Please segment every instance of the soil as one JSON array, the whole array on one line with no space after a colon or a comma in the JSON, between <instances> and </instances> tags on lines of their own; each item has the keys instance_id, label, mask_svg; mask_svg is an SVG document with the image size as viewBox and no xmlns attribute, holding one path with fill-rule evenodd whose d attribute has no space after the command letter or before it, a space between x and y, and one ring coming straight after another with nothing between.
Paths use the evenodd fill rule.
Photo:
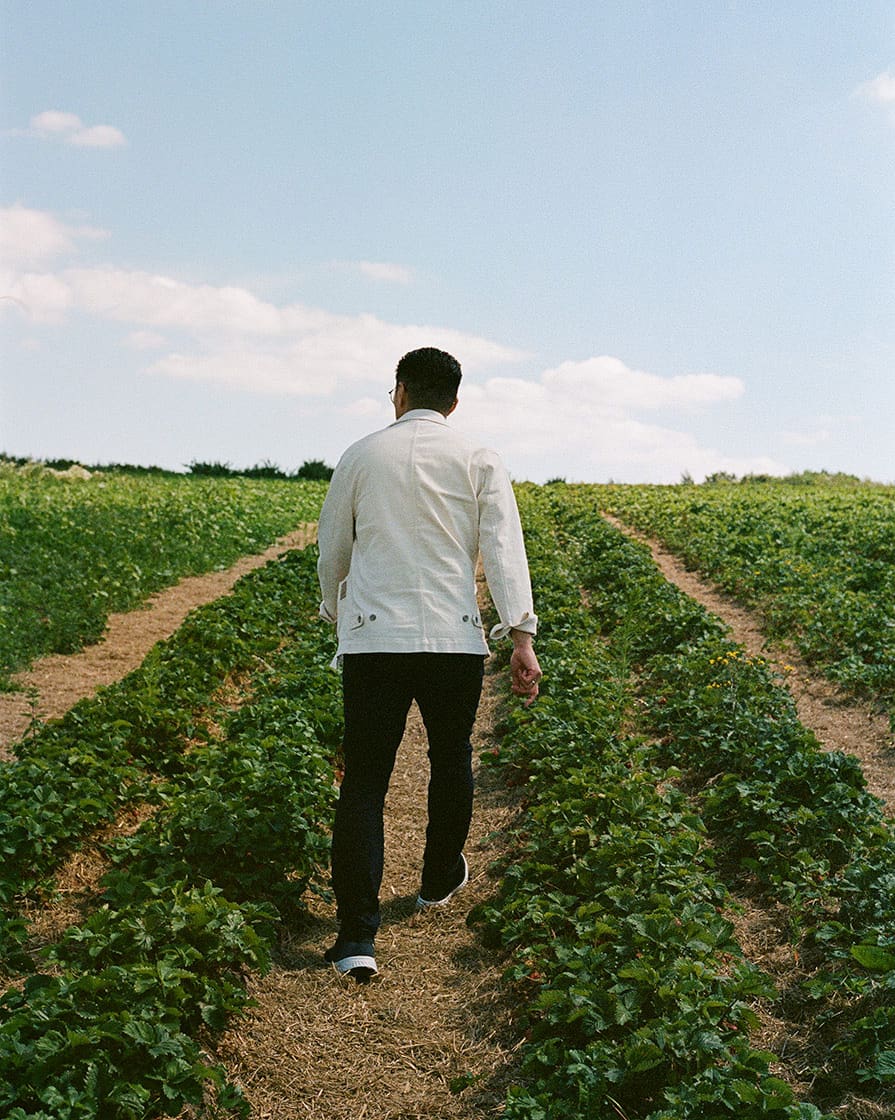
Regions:
<instances>
[{"instance_id":1,"label":"soil","mask_svg":"<svg viewBox=\"0 0 895 1120\"><path fill-rule=\"evenodd\" d=\"M225 595L242 576L266 563L285 550L304 547L315 539L316 525L304 523L261 553L244 557L228 569L187 578L149 598L141 609L110 615L103 640L74 655L50 655L35 662L30 669L15 675L14 682L21 691L0 693L0 759L12 757L11 745L23 736L33 720L48 720L60 717L80 699L93 695L98 688L116 682L140 665L153 645L175 633L190 611Z\"/></svg>"},{"instance_id":2,"label":"soil","mask_svg":"<svg viewBox=\"0 0 895 1120\"><path fill-rule=\"evenodd\" d=\"M615 518L604 514L606 519L629 536L648 545L656 563L666 578L729 625L733 639L754 656L761 656L776 668L795 700L800 721L814 732L824 749L844 752L859 759L870 792L882 801L889 816L895 815L895 739L887 716L867 703L858 702L811 669L793 648L783 645L770 645L761 631L759 617L688 568L659 542L634 530Z\"/></svg>"},{"instance_id":3,"label":"soil","mask_svg":"<svg viewBox=\"0 0 895 1120\"><path fill-rule=\"evenodd\" d=\"M383 925L376 943L380 976L363 985L337 975L321 958L336 933L333 903L309 894L307 919L284 929L270 974L249 979L256 1006L217 1041L212 1055L244 1089L257 1120L361 1120L412 1120L435 1117L462 1120L502 1114L507 1085L514 1079L518 1032L513 1020L514 995L501 978L507 961L484 946L466 920L471 907L493 894L498 876L491 866L505 849L518 811L518 792L501 787L494 770L478 770L476 809L467 852L471 869L470 885L443 910L418 914L414 908L425 827L425 732L414 708L400 752L386 806L386 864L383 885ZM76 655L47 657L18 678L24 692L0 695L0 758L34 719L61 716L72 704L137 667L154 643L172 634L192 609L227 593L237 578L288 548L302 547L314 538L314 526L304 526L263 553L243 560L227 571L188 579L151 599L146 608L111 618L104 641ZM845 751L860 758L870 789L894 811L893 736L883 715L847 699L788 650L768 649L754 616L694 574L654 541L647 541L664 575L731 625L734 639L778 665L797 702L801 720L814 730L825 748ZM757 909L738 920L747 953L772 972L787 973L783 940L774 928L780 917ZM476 730L476 747L487 747L504 683L489 673ZM793 1024L768 1020L762 1033L784 1054ZM70 870L73 896L96 871L86 858Z\"/></svg>"},{"instance_id":4,"label":"soil","mask_svg":"<svg viewBox=\"0 0 895 1120\"><path fill-rule=\"evenodd\" d=\"M519 1039L513 1024L514 995L501 979L507 960L485 947L466 919L471 908L496 890L497 873L489 869L506 845L519 798L499 785L494 771L477 772L476 811L467 849L471 882L445 909L417 914L415 907L425 829L427 767L424 726L414 706L397 760L386 807L386 863L383 884L383 924L376 945L380 976L365 986L337 975L321 958L336 932L334 905L309 892L307 918L283 933L270 974L248 980L256 1007L217 1042L212 1056L244 1090L257 1120L389 1118L461 1120L501 1113ZM227 593L239 577L289 548L302 547L314 539L313 525L302 527L261 554L245 558L229 570L186 579L149 600L145 608L110 617L104 641L75 655L46 657L16 679L24 691L0 695L0 757L14 758L12 747L34 719L56 719L78 701L136 668L156 642L172 635L190 611ZM79 908L105 867L99 850L106 833L102 830L57 873L60 900L28 915L38 940L50 942L79 915ZM475 733L475 747L488 745L502 686L488 673ZM137 828L144 811L110 826L117 832Z\"/></svg>"},{"instance_id":5,"label":"soil","mask_svg":"<svg viewBox=\"0 0 895 1120\"><path fill-rule=\"evenodd\" d=\"M604 518L631 538L646 544L664 577L729 625L732 638L754 656L764 657L776 670L793 697L801 723L813 731L823 749L848 753L859 760L869 791L879 798L890 818L895 812L895 743L888 718L871 705L858 702L811 669L790 645L770 645L761 631L759 617L694 572L664 546L604 512ZM778 992L794 991L811 976L811 967L792 945L787 908L756 896L743 895L727 915L734 927L735 937L747 959L771 977ZM788 1016L760 1002L754 1006L760 1024L750 1037L752 1044L778 1055L770 1070L788 1083L798 1099L811 1095L813 1070L823 1066L828 1045L810 1017L802 1016L796 1006ZM882 1120L892 1114L888 1106L857 1095L848 1095L832 1111L838 1120Z\"/></svg>"}]
</instances>

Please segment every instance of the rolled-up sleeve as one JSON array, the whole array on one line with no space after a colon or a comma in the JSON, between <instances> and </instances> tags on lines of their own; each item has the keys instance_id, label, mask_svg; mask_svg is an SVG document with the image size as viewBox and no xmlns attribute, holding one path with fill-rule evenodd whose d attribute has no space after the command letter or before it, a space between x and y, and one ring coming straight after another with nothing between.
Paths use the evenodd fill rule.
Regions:
<instances>
[{"instance_id":1,"label":"rolled-up sleeve","mask_svg":"<svg viewBox=\"0 0 895 1120\"><path fill-rule=\"evenodd\" d=\"M480 463L481 481L479 489L479 542L485 576L492 599L500 620L490 631L490 637L496 641L516 629L534 635L537 631L538 620L534 610L529 571L521 523L510 478L496 453L488 452Z\"/></svg>"},{"instance_id":2,"label":"rolled-up sleeve","mask_svg":"<svg viewBox=\"0 0 895 1120\"><path fill-rule=\"evenodd\" d=\"M343 459L335 469L318 519L318 536L319 556L317 568L322 597L319 612L321 617L332 623L337 622L339 585L347 577L350 566L354 539L354 517L352 491L349 468Z\"/></svg>"}]
</instances>

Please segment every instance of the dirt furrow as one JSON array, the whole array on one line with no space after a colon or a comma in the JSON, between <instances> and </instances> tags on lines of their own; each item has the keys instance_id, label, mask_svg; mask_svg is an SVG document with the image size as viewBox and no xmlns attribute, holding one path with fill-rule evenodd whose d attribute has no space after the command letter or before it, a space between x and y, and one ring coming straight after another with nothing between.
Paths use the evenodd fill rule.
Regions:
<instances>
[{"instance_id":1,"label":"dirt furrow","mask_svg":"<svg viewBox=\"0 0 895 1120\"><path fill-rule=\"evenodd\" d=\"M99 687L114 683L139 666L154 644L172 635L180 626L190 611L225 595L242 576L266 563L285 550L304 547L316 539L316 523L304 523L260 553L243 557L228 569L187 578L149 598L143 608L110 615L103 640L73 655L50 655L35 662L32 667L13 678L22 691L0 693L0 759L11 757L10 745L23 736L33 719L48 720L60 717L80 700L93 695Z\"/></svg>"},{"instance_id":2,"label":"dirt furrow","mask_svg":"<svg viewBox=\"0 0 895 1120\"><path fill-rule=\"evenodd\" d=\"M848 753L859 760L870 792L882 801L889 816L895 814L895 745L888 719L868 704L859 703L809 667L791 645L769 643L762 632L759 617L690 569L660 543L604 512L605 519L634 540L647 544L663 576L730 626L731 637L752 655L766 659L776 670L793 697L801 723L813 731L824 749ZM761 1000L754 1008L760 1021L751 1043L778 1055L771 1072L786 1081L798 1098L810 1095L815 1070L824 1067L828 1057L828 1040L799 1000L800 987L812 977L813 964L801 958L791 939L790 916L784 906L752 896L740 898L728 914L745 957L771 976L782 1000L772 1006ZM848 1094L835 1109L835 1115L843 1120L879 1120L891 1114L888 1108L862 1096Z\"/></svg>"},{"instance_id":3,"label":"dirt furrow","mask_svg":"<svg viewBox=\"0 0 895 1120\"><path fill-rule=\"evenodd\" d=\"M218 1042L214 1056L244 1090L257 1120L353 1120L361 1116L383 1120L474 1120L501 1112L518 1039L512 1025L512 995L500 981L506 962L500 954L485 948L465 921L470 908L497 889L489 866L507 841L508 829L518 810L512 792L501 788L493 771L479 772L473 826L466 850L471 870L470 884L442 912L415 913L426 821L427 764L424 726L414 706L399 754L386 805L386 862L383 883L383 923L376 944L380 975L367 985L339 976L321 958L336 932L334 905L309 895L309 921L284 933L272 972L252 980L250 990L258 1005ZM498 684L488 675L474 739L479 746L491 735Z\"/></svg>"},{"instance_id":4,"label":"dirt furrow","mask_svg":"<svg viewBox=\"0 0 895 1120\"><path fill-rule=\"evenodd\" d=\"M372 1118L470 1120L502 1112L519 1037L512 1024L514 1002L501 979L505 960L484 946L465 922L470 908L497 889L489 867L507 843L509 827L519 808L512 792L501 788L493 770L478 774L476 808L467 851L472 875L468 886L445 911L417 915L415 908L426 822L427 761L424 727L414 707L398 759L386 808L387 853L383 890L383 925L376 943L381 977L366 986L338 976L321 958L336 930L334 906L309 893L307 919L283 932L272 973L249 980L256 1007L218 1041L216 1056L244 1088L257 1120ZM104 640L75 655L45 657L17 678L23 692L0 694L0 757L12 757L11 747L33 720L58 718L77 702L137 668L155 643L173 634L191 610L226 594L240 577L287 549L303 547L315 539L316 525L310 524L283 538L260 555L245 557L227 571L189 578L151 598L143 608L110 617ZM478 746L490 741L500 685L488 674L474 738ZM73 905L96 868L79 864L72 872ZM51 939L65 914L47 913L44 935Z\"/></svg>"},{"instance_id":5,"label":"dirt furrow","mask_svg":"<svg viewBox=\"0 0 895 1120\"><path fill-rule=\"evenodd\" d=\"M738 604L716 587L687 568L682 561L656 540L633 529L614 517L604 513L605 519L629 536L648 545L656 563L666 578L729 625L734 640L744 646L751 655L763 657L778 670L795 701L800 721L814 732L825 749L850 754L859 760L870 791L884 803L888 815L895 815L895 743L888 719L869 704L858 702L844 694L837 686L811 669L794 649L770 644L763 634L757 614Z\"/></svg>"}]
</instances>

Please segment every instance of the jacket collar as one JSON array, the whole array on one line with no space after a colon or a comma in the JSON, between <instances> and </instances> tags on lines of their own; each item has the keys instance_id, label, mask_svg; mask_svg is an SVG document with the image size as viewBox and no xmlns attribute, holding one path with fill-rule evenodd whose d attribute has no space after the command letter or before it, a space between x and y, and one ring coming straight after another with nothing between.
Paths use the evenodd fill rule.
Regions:
<instances>
[{"instance_id":1,"label":"jacket collar","mask_svg":"<svg viewBox=\"0 0 895 1120\"><path fill-rule=\"evenodd\" d=\"M422 408L409 410L393 423L396 424L411 420L425 420L441 424L447 426L447 418L441 413L435 410L425 409Z\"/></svg>"}]
</instances>

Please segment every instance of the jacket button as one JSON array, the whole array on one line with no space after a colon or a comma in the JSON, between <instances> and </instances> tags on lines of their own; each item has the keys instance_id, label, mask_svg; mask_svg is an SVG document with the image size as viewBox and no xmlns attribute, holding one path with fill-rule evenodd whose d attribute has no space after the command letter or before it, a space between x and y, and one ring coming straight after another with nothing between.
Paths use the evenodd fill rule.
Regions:
<instances>
[{"instance_id":1,"label":"jacket button","mask_svg":"<svg viewBox=\"0 0 895 1120\"><path fill-rule=\"evenodd\" d=\"M462 621L467 622L469 621L469 617L468 615L464 615Z\"/></svg>"},{"instance_id":2,"label":"jacket button","mask_svg":"<svg viewBox=\"0 0 895 1120\"><path fill-rule=\"evenodd\" d=\"M369 616L369 620L371 621L375 621L377 617L378 616L374 613Z\"/></svg>"},{"instance_id":3,"label":"jacket button","mask_svg":"<svg viewBox=\"0 0 895 1120\"><path fill-rule=\"evenodd\" d=\"M357 618L357 622L360 623L364 620L363 619L361 615L358 615Z\"/></svg>"}]
</instances>

